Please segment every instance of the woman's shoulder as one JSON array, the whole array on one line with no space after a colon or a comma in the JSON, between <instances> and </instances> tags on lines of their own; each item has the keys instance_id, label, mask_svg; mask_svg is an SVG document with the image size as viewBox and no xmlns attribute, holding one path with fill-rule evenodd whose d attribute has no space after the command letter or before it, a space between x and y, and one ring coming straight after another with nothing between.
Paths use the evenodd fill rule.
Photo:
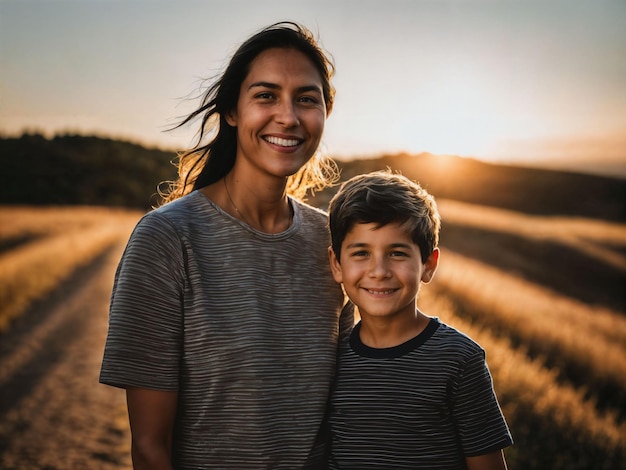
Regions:
<instances>
[{"instance_id":1,"label":"woman's shoulder","mask_svg":"<svg viewBox=\"0 0 626 470\"><path fill-rule=\"evenodd\" d=\"M205 206L207 200L200 191L193 191L181 197L166 203L152 210L149 214L155 214L169 217L196 211Z\"/></svg>"},{"instance_id":2,"label":"woman's shoulder","mask_svg":"<svg viewBox=\"0 0 626 470\"><path fill-rule=\"evenodd\" d=\"M199 214L211 209L211 206L206 198L198 190L193 192L155 208L145 215L143 219L153 219L168 220L173 223L188 220L195 217Z\"/></svg>"},{"instance_id":3,"label":"woman's shoulder","mask_svg":"<svg viewBox=\"0 0 626 470\"><path fill-rule=\"evenodd\" d=\"M316 223L321 223L326 226L328 216L327 212L317 207L315 207L303 201L294 198L290 198L291 203L295 213L301 216L304 220L308 221L312 221Z\"/></svg>"},{"instance_id":4,"label":"woman's shoulder","mask_svg":"<svg viewBox=\"0 0 626 470\"><path fill-rule=\"evenodd\" d=\"M197 190L180 198L158 207L148 212L142 217L137 225L137 229L180 232L181 231L186 231L186 228L201 220L205 222L212 217L207 217L208 213L212 211L212 207L202 195Z\"/></svg>"}]
</instances>

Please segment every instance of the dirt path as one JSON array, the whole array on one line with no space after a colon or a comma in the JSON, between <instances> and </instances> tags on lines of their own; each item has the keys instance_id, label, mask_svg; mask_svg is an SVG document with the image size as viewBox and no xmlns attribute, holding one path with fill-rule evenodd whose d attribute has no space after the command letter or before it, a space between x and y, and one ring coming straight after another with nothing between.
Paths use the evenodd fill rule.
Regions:
<instances>
[{"instance_id":1,"label":"dirt path","mask_svg":"<svg viewBox=\"0 0 626 470\"><path fill-rule=\"evenodd\" d=\"M115 267L121 255L122 246L114 248L76 275L43 304L35 307L6 334L0 337L0 469L106 469L130 469L130 438L126 413L124 392L98 383L99 370L107 326L107 310Z\"/></svg>"}]
</instances>

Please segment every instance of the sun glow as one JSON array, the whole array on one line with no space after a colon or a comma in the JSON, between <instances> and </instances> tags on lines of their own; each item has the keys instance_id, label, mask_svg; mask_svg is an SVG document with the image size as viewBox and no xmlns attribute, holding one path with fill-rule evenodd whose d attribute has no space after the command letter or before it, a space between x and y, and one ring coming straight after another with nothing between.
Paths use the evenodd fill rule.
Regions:
<instances>
[{"instance_id":1,"label":"sun glow","mask_svg":"<svg viewBox=\"0 0 626 470\"><path fill-rule=\"evenodd\" d=\"M533 104L520 102L511 88L495 78L489 73L489 69L460 64L455 64L429 80L424 88L414 97L413 104L417 110L423 110L417 115L415 124L419 130L413 139L427 151L438 154L447 154L488 158L493 157L498 143L504 139L519 138L540 132L536 122L530 118L534 113ZM514 110L503 104L517 101L517 105Z\"/></svg>"},{"instance_id":2,"label":"sun glow","mask_svg":"<svg viewBox=\"0 0 626 470\"><path fill-rule=\"evenodd\" d=\"M403 89L402 99L376 100L376 109L372 110L367 104L361 104L357 113L346 114L341 107L343 100L350 101L367 94L367 88L361 89L359 84L344 88L344 95L338 98L337 111L329 121L330 127L327 135L330 148L344 154L343 148L355 156L360 153L373 154L377 153L382 145L386 148L382 151L428 152L435 154L464 156L496 160L501 156L502 142L529 140L544 135L550 128L545 119L539 119L538 103L519 95L515 84L511 84L486 64L450 60L418 74L402 78L394 77L389 86ZM360 136L357 141L348 137L355 134Z\"/></svg>"}]
</instances>

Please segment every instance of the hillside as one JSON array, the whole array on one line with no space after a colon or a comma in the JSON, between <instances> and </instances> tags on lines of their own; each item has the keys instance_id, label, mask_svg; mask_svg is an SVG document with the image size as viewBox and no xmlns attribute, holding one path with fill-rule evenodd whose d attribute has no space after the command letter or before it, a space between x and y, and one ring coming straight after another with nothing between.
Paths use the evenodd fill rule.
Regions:
<instances>
[{"instance_id":1,"label":"hillside","mask_svg":"<svg viewBox=\"0 0 626 470\"><path fill-rule=\"evenodd\" d=\"M19 138L0 138L1 171L4 188L0 194L0 204L54 205L90 205L113 206L148 209L158 202L157 186L160 182L175 179L177 170L171 163L176 157L175 153L154 149L148 149L138 145L126 142L87 136L65 135L47 139L39 135L25 135Z\"/></svg>"},{"instance_id":2,"label":"hillside","mask_svg":"<svg viewBox=\"0 0 626 470\"><path fill-rule=\"evenodd\" d=\"M357 174L389 167L420 183L439 199L443 198L539 215L554 215L577 216L619 221L626 221L626 180L586 174L492 164L465 158L433 155L425 153L417 155L396 155L364 160L339 162L342 172L342 181ZM334 189L317 196L320 205L325 205Z\"/></svg>"},{"instance_id":3,"label":"hillside","mask_svg":"<svg viewBox=\"0 0 626 470\"><path fill-rule=\"evenodd\" d=\"M66 135L48 139L38 135L25 135L18 138L0 138L1 174L3 181L0 204L69 205L89 205L118 206L147 209L158 203L157 185L176 177L176 169L171 163L176 157L175 153L156 149L148 149L136 144L97 137ZM417 180L438 198L442 198L518 211L526 214L577 216L616 221L626 221L626 180L593 175L490 164L466 158L437 156L429 154L410 155L403 154L393 156L387 155L372 159L337 161L344 180L356 174L389 167ZM311 203L324 208L337 187L316 194L309 199Z\"/></svg>"}]
</instances>

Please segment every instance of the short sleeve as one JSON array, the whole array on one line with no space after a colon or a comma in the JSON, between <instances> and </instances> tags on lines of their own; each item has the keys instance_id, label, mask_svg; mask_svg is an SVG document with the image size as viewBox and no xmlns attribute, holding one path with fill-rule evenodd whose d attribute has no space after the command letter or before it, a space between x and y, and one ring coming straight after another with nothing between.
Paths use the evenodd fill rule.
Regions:
<instances>
[{"instance_id":1,"label":"short sleeve","mask_svg":"<svg viewBox=\"0 0 626 470\"><path fill-rule=\"evenodd\" d=\"M485 360L484 350L482 349L470 356L456 381L453 394L452 412L457 428L460 442L465 456L478 456L512 445L512 438L497 400L493 386L492 378Z\"/></svg>"},{"instance_id":2,"label":"short sleeve","mask_svg":"<svg viewBox=\"0 0 626 470\"><path fill-rule=\"evenodd\" d=\"M185 283L184 252L180 238L170 223L158 214L150 213L142 219L133 232L117 269L109 312L109 326L100 378L101 383L125 388L130 386L169 391L177 390L182 339L183 295Z\"/></svg>"}]
</instances>

